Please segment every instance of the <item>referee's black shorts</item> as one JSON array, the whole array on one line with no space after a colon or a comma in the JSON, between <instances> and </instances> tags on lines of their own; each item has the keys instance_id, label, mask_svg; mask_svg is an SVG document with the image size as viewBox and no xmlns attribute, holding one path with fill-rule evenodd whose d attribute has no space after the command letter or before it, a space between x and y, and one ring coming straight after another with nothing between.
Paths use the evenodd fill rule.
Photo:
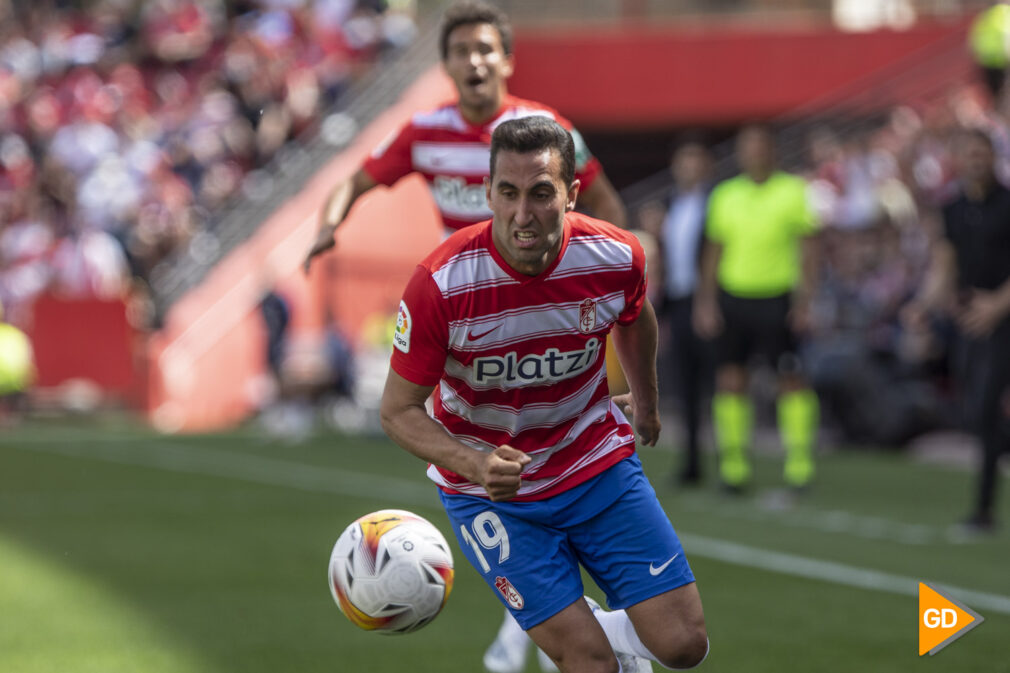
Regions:
<instances>
[{"instance_id":1,"label":"referee's black shorts","mask_svg":"<svg viewBox=\"0 0 1010 673\"><path fill-rule=\"evenodd\" d=\"M765 358L769 364L781 372L795 371L798 366L797 349L797 338L789 326L788 317L791 306L791 294L785 294L767 298L743 298L719 291L719 305L723 316L724 328L715 345L718 365L731 364L746 366L756 355Z\"/></svg>"}]
</instances>

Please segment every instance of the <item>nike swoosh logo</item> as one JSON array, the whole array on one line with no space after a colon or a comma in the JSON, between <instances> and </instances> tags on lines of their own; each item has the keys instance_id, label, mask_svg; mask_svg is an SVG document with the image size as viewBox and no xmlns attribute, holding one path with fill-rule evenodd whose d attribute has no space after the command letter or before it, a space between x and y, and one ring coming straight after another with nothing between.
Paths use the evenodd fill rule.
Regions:
<instances>
[{"instance_id":1,"label":"nike swoosh logo","mask_svg":"<svg viewBox=\"0 0 1010 673\"><path fill-rule=\"evenodd\" d=\"M657 576L663 572L679 555L679 552L661 565L657 567L650 563L649 571L651 576Z\"/></svg>"},{"instance_id":2,"label":"nike swoosh logo","mask_svg":"<svg viewBox=\"0 0 1010 673\"><path fill-rule=\"evenodd\" d=\"M494 327L482 333L478 334L474 334L472 331L467 334L467 341L473 341L478 340L488 335L496 330L502 326L499 324Z\"/></svg>"}]
</instances>

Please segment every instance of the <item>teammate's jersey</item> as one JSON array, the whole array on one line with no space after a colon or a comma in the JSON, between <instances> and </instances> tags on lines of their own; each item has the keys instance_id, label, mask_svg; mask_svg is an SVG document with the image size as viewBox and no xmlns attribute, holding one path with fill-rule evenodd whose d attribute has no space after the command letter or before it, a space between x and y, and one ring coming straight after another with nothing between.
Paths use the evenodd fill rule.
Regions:
<instances>
[{"instance_id":1,"label":"teammate's jersey","mask_svg":"<svg viewBox=\"0 0 1010 673\"><path fill-rule=\"evenodd\" d=\"M582 138L569 121L547 106L507 95L498 113L488 122L478 125L471 124L462 115L457 103L449 103L433 110L415 114L410 121L376 148L363 165L363 170L378 183L389 186L412 172L420 172L427 181L446 227L452 231L489 219L492 214L486 200L483 178L489 175L490 147L491 135L498 125L508 120L538 115L548 117L556 121L573 135L576 153L576 176L581 182L581 191L585 191L601 171L601 165L591 154Z\"/></svg>"},{"instance_id":2,"label":"teammate's jersey","mask_svg":"<svg viewBox=\"0 0 1010 673\"><path fill-rule=\"evenodd\" d=\"M538 500L574 487L634 453L634 434L623 414L610 402L605 365L605 337L616 322L624 326L636 321L645 298L645 255L636 237L605 222L570 212L565 219L563 242L558 258L538 276L526 276L509 267L492 242L490 221L455 233L419 264L409 282L400 306L391 365L400 376L420 386L436 386L433 415L456 440L487 453L505 443L530 455L516 500ZM447 470L431 465L427 473L444 491L487 497L483 487Z\"/></svg>"}]
</instances>

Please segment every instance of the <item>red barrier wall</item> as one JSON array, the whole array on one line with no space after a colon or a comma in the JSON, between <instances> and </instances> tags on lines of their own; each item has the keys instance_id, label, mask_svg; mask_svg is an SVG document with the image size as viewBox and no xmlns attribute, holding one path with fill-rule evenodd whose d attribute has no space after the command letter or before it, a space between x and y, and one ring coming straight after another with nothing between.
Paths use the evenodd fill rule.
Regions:
<instances>
[{"instance_id":1,"label":"red barrier wall","mask_svg":"<svg viewBox=\"0 0 1010 673\"><path fill-rule=\"evenodd\" d=\"M73 379L84 379L93 382L106 392L127 401L135 402L140 391L138 385L139 373L135 356L138 334L128 321L126 304L120 300L65 298L43 294L34 304L27 334L32 340L38 376L36 384L40 387L55 387Z\"/></svg>"},{"instance_id":2,"label":"red barrier wall","mask_svg":"<svg viewBox=\"0 0 1010 673\"><path fill-rule=\"evenodd\" d=\"M582 127L604 129L729 124L784 115L802 109L807 114L816 111L818 100L826 107L874 87L873 100L882 107L905 99L914 85L967 77L971 67L965 45L966 20L947 23L921 23L904 32L885 30L863 33L843 33L826 26L741 27L709 24L684 28L668 23L542 31L529 27L517 30L515 39L516 71L509 84L513 93L553 105ZM898 63L903 74L899 81L887 77L887 68ZM840 99L836 94L843 90L849 93Z\"/></svg>"}]
</instances>

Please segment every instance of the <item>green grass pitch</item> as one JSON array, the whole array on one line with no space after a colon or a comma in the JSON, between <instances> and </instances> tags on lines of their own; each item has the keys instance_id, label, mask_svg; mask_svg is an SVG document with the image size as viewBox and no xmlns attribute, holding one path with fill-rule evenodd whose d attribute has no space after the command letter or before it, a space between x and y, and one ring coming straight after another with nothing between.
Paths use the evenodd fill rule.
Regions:
<instances>
[{"instance_id":1,"label":"green grass pitch","mask_svg":"<svg viewBox=\"0 0 1010 673\"><path fill-rule=\"evenodd\" d=\"M215 436L163 437L121 422L34 422L0 433L0 671L7 673L429 672L475 673L503 614L499 604L459 551L421 463L385 440L322 435L296 446L269 440L253 427ZM712 644L711 655L700 670L715 672L1010 672L1010 530L982 539L953 537L948 528L966 509L972 476L964 471L919 464L892 453L837 451L821 457L817 487L792 504L777 494L779 460L758 457L756 493L732 500L710 487L682 492L667 481L676 459L670 446L642 451L644 465L682 538L699 582ZM454 544L456 584L446 609L434 623L413 635L388 637L358 631L337 611L326 586L326 566L331 546L346 524L363 513L389 507L410 509L432 520ZM917 580L943 587L986 619L984 623L933 657L917 657ZM1002 520L1010 524L1010 497L1003 497Z\"/></svg>"}]
</instances>

